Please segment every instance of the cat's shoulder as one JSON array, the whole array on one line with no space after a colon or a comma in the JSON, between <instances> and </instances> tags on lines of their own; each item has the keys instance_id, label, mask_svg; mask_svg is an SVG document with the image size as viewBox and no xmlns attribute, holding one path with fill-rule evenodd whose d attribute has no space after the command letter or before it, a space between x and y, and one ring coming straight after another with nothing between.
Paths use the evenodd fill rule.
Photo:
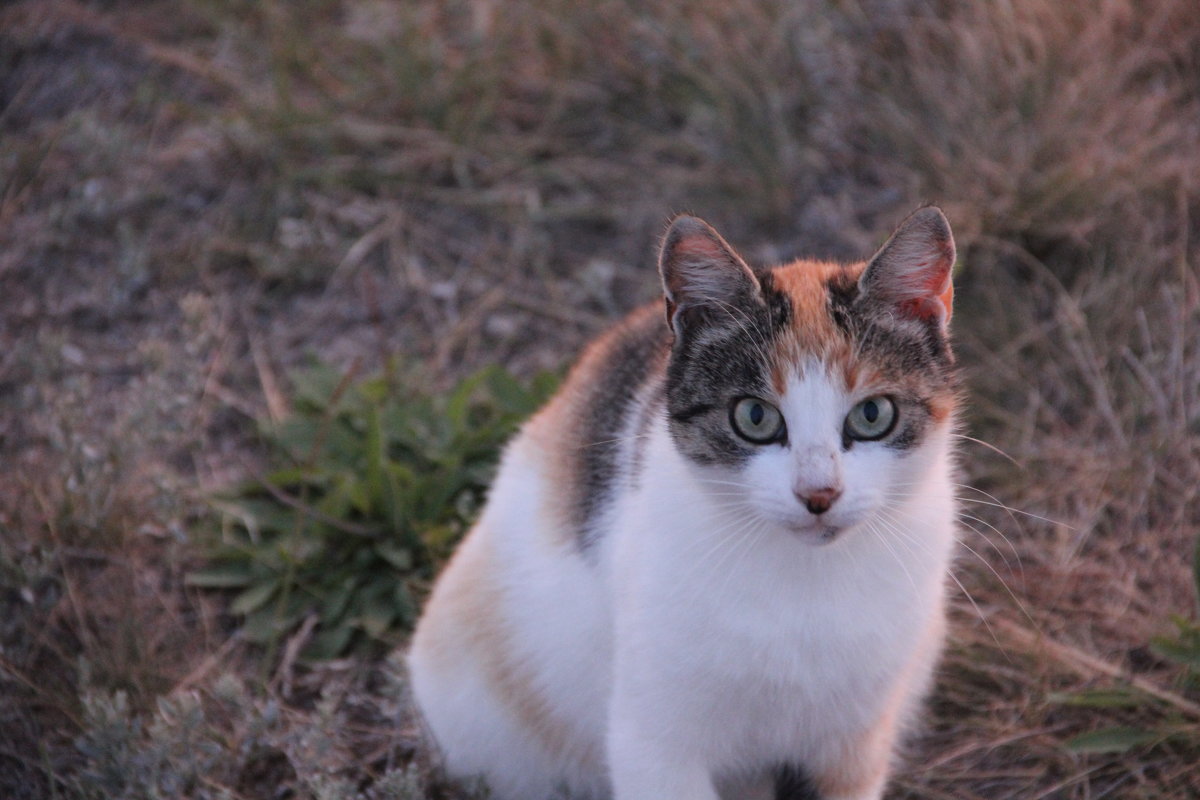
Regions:
<instances>
[{"instance_id":1,"label":"cat's shoulder","mask_svg":"<svg viewBox=\"0 0 1200 800\"><path fill-rule=\"evenodd\" d=\"M671 336L661 303L639 307L593 340L582 352L556 396L529 422L524 434L548 469L544 472L561 527L571 532L581 550L587 550L597 534L596 518L610 503L619 484L637 474L641 464L641 443L660 403L666 366L671 346Z\"/></svg>"},{"instance_id":2,"label":"cat's shoulder","mask_svg":"<svg viewBox=\"0 0 1200 800\"><path fill-rule=\"evenodd\" d=\"M621 416L622 399L629 399L631 392L664 369L671 344L671 333L666 324L661 304L653 303L638 307L594 338L584 348L570 370L556 399L571 411L585 416L578 421L586 426L604 428Z\"/></svg>"}]
</instances>

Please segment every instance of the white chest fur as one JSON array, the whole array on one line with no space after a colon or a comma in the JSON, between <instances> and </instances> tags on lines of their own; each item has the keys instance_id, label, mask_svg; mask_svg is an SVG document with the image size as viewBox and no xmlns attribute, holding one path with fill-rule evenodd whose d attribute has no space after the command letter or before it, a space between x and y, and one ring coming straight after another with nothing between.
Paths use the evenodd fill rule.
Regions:
<instances>
[{"instance_id":1,"label":"white chest fur","mask_svg":"<svg viewBox=\"0 0 1200 800\"><path fill-rule=\"evenodd\" d=\"M415 640L410 661L417 696L454 772L487 774L495 797L539 800L565 784L582 797L608 797L611 784L616 800L711 800L723 784L725 798L769 797L767 770L788 762L842 776L849 793L826 792L821 799L878 798L895 734L925 690L941 639L943 582L954 539L949 459L934 447L907 473L924 475L891 512L889 528L861 526L824 545L738 513L718 487L701 482L672 445L664 425L655 425L645 452L646 467L636 488L622 494L606 519L609 528L589 562L565 545L536 510L545 486L528 442L514 443L487 512L443 578ZM437 612L462 614L456 621L438 620ZM878 763L859 777L853 765ZM462 603L456 596L487 599Z\"/></svg>"},{"instance_id":2,"label":"white chest fur","mask_svg":"<svg viewBox=\"0 0 1200 800\"><path fill-rule=\"evenodd\" d=\"M741 517L692 474L692 468L676 455L664 433L656 432L650 446L655 467L619 511L610 557L616 638L616 671L609 748L653 754L658 764L698 760L713 774L742 774L779 762L834 760L881 724L896 724L924 688L940 635L944 577L953 541L953 510L946 459L926 465L926 484L904 494L911 499L891 512L906 528L855 529L829 545L813 544L774 526ZM625 746L613 739L622 736L656 740Z\"/></svg>"}]
</instances>

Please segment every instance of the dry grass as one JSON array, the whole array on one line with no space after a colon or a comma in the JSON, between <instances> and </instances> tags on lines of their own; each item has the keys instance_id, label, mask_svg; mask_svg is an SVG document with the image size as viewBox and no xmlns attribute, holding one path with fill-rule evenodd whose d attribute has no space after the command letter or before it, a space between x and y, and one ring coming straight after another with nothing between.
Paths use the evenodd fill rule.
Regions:
<instances>
[{"instance_id":1,"label":"dry grass","mask_svg":"<svg viewBox=\"0 0 1200 800\"><path fill-rule=\"evenodd\" d=\"M891 798L1177 798L1200 795L1197 747L1172 743L1119 756L1070 754L1062 744L1073 735L1109 724L1148 724L1168 713L1197 725L1196 698L1145 644L1169 628L1168 615L1196 613L1187 563L1200 523L1200 240L1200 17L1189 0L957 4L917 0L661 2L648 11L619 0L201 2L28 0L0 8L0 446L10 476L0 493L0 795L87 796L251 796L280 785L300 796L343 797L369 784L391 796L455 796L448 787L399 786L414 748L404 725L364 709L402 704L368 664L307 671L286 659L265 665L236 643L215 601L183 588L204 495L260 457L250 420L286 413L286 369L312 357L368 367L399 351L447 377L496 361L523 372L560 365L611 318L655 292L650 254L668 214L685 209L704 215L763 262L807 254L860 257L913 205L934 200L948 210L963 251L955 325L972 396L969 432L1008 454L964 441L966 537L952 642L928 723ZM1097 711L1052 702L1052 693L1133 680L1169 699L1135 709ZM338 713L359 721L323 744L320 770L303 766L317 731ZM96 770L138 770L154 776L114 788Z\"/></svg>"}]
</instances>

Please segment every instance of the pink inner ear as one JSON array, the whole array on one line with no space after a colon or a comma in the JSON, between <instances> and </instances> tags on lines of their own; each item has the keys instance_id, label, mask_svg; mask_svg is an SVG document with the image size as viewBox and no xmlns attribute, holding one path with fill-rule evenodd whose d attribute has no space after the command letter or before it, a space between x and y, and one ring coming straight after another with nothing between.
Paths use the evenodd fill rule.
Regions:
<instances>
[{"instance_id":1,"label":"pink inner ear","mask_svg":"<svg viewBox=\"0 0 1200 800\"><path fill-rule=\"evenodd\" d=\"M924 320L935 319L949 320L952 313L953 295L953 283L947 280L945 284L945 289L939 294L934 294L937 290L937 286L931 284L928 288L928 293L906 299L900 303L899 307L903 314Z\"/></svg>"},{"instance_id":2,"label":"pink inner ear","mask_svg":"<svg viewBox=\"0 0 1200 800\"><path fill-rule=\"evenodd\" d=\"M687 257L697 257L707 259L726 259L727 255L724 249L716 242L704 235L693 235L682 239L675 246L676 252Z\"/></svg>"},{"instance_id":3,"label":"pink inner ear","mask_svg":"<svg viewBox=\"0 0 1200 800\"><path fill-rule=\"evenodd\" d=\"M708 271L715 266L719 269L724 269L730 264L733 257L728 250L710 236L700 233L695 233L681 237L671 248L673 257L680 269L673 271L666 277L667 287L671 293L683 292L685 284L702 285L712 283L712 274Z\"/></svg>"},{"instance_id":4,"label":"pink inner ear","mask_svg":"<svg viewBox=\"0 0 1200 800\"><path fill-rule=\"evenodd\" d=\"M891 304L899 313L921 319L938 319L944 323L951 315L953 299L951 276L956 251L948 223L940 210L930 206L916 211L905 220L871 261L860 281L869 294L874 294L880 301Z\"/></svg>"}]
</instances>

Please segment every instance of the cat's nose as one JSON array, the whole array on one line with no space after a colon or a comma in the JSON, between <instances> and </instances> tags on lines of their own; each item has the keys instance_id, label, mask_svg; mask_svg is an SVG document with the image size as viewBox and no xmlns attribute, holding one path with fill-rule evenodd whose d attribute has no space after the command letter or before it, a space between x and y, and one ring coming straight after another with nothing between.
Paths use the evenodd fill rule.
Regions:
<instances>
[{"instance_id":1,"label":"cat's nose","mask_svg":"<svg viewBox=\"0 0 1200 800\"><path fill-rule=\"evenodd\" d=\"M797 490L796 495L810 513L817 515L825 513L842 494L842 489L835 487L827 487L803 492Z\"/></svg>"}]
</instances>

